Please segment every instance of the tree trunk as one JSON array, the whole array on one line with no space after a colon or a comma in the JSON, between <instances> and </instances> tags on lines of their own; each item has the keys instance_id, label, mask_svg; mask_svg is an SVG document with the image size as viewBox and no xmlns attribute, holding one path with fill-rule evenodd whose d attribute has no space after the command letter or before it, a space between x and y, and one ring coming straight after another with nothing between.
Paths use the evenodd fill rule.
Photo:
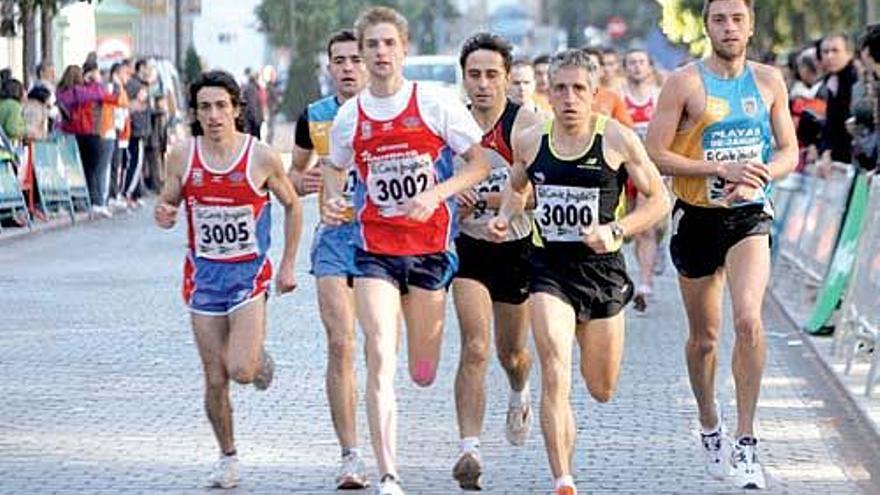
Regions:
<instances>
[{"instance_id":1,"label":"tree trunk","mask_svg":"<svg viewBox=\"0 0 880 495\"><path fill-rule=\"evenodd\" d=\"M44 6L40 7L41 19L41 36L40 40L41 44L41 62L46 63L54 63L53 28L53 21L54 15L51 9Z\"/></svg>"},{"instance_id":2,"label":"tree trunk","mask_svg":"<svg viewBox=\"0 0 880 495\"><path fill-rule=\"evenodd\" d=\"M22 82L25 88L29 87L32 74L36 64L36 33L33 2L21 2L20 6L21 10L22 33L23 51L23 78Z\"/></svg>"}]
</instances>

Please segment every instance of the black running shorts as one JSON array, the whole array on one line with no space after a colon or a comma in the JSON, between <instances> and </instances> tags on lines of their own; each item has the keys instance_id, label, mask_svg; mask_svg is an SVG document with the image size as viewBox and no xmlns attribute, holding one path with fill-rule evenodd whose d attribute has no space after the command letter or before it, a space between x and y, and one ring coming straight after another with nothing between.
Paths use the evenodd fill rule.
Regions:
<instances>
[{"instance_id":1,"label":"black running shorts","mask_svg":"<svg viewBox=\"0 0 880 495\"><path fill-rule=\"evenodd\" d=\"M633 284L627 273L623 254L619 252L599 255L581 256L575 259L553 250L536 248L532 257L532 275L529 289L530 293L548 293L560 298L574 308L578 324L591 320L609 318L618 314L633 297Z\"/></svg>"},{"instance_id":2,"label":"black running shorts","mask_svg":"<svg viewBox=\"0 0 880 495\"><path fill-rule=\"evenodd\" d=\"M500 243L495 243L474 238L461 233L455 242L460 265L455 277L474 280L485 286L489 291L492 301L516 305L522 304L528 299L529 275L529 260L532 249L531 235L519 240Z\"/></svg>"},{"instance_id":3,"label":"black running shorts","mask_svg":"<svg viewBox=\"0 0 880 495\"><path fill-rule=\"evenodd\" d=\"M672 215L672 236L670 242L670 251L672 260L679 274L686 278L699 278L711 275L724 265L728 250L742 240L751 236L767 236L769 250L770 244L769 236L772 224L772 216L766 212L762 205L751 205L732 208L710 208L693 206L678 200L674 207Z\"/></svg>"}]
</instances>

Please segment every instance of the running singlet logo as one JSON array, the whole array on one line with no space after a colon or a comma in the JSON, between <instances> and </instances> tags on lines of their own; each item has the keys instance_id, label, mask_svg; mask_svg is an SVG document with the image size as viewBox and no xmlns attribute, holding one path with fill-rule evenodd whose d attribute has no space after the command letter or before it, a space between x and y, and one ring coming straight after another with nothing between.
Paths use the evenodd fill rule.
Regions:
<instances>
[{"instance_id":1,"label":"running singlet logo","mask_svg":"<svg viewBox=\"0 0 880 495\"><path fill-rule=\"evenodd\" d=\"M394 217L403 215L401 207L405 202L435 185L434 165L430 154L410 150L402 152L386 154L379 156L366 156L365 160L369 171L367 183L367 192L371 200L377 207L381 216L386 217Z\"/></svg>"},{"instance_id":2,"label":"running singlet logo","mask_svg":"<svg viewBox=\"0 0 880 495\"><path fill-rule=\"evenodd\" d=\"M536 199L537 203L536 218L541 229L542 237L551 242L580 242L583 238L583 229L598 224L599 189L553 185L544 185L538 184L536 188Z\"/></svg>"},{"instance_id":3,"label":"running singlet logo","mask_svg":"<svg viewBox=\"0 0 880 495\"><path fill-rule=\"evenodd\" d=\"M203 205L196 203L193 208L193 220L195 243L195 255L200 258L222 261L258 253L255 219L252 205L228 206L221 206Z\"/></svg>"},{"instance_id":4,"label":"running singlet logo","mask_svg":"<svg viewBox=\"0 0 880 495\"><path fill-rule=\"evenodd\" d=\"M745 128L720 128L706 133L703 144L704 154L704 159L711 162L734 163L763 163L763 157L765 144L761 128L757 126ZM712 204L726 206L725 198L727 194L728 181L718 176L707 176L706 181L707 199ZM763 190L759 197L763 196Z\"/></svg>"}]
</instances>

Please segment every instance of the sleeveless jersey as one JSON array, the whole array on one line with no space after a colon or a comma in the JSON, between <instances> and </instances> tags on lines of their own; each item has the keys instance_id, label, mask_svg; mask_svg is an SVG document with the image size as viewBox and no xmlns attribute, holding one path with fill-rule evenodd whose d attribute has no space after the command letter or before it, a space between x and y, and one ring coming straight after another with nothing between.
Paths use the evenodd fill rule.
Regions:
<instances>
[{"instance_id":1,"label":"sleeveless jersey","mask_svg":"<svg viewBox=\"0 0 880 495\"><path fill-rule=\"evenodd\" d=\"M769 113L755 82L752 66L748 63L740 76L730 79L723 79L714 74L701 61L697 63L706 93L706 110L694 127L676 134L670 150L692 159L714 162L752 162L767 163L772 152L772 136ZM673 191L678 198L691 205L706 207L724 207L726 181L716 176L703 177L695 176L675 176L673 180ZM733 205L763 204L769 209L769 186L753 201Z\"/></svg>"},{"instance_id":2,"label":"sleeveless jersey","mask_svg":"<svg viewBox=\"0 0 880 495\"><path fill-rule=\"evenodd\" d=\"M225 170L217 171L207 167L201 153L201 137L195 137L187 172L183 175L182 194L185 205L188 223L188 247L197 269L200 262L208 261L229 263L254 260L265 256L270 244L270 207L268 191L259 191L253 184L249 174L252 161L251 157L255 140L249 135L237 159Z\"/></svg>"},{"instance_id":3,"label":"sleeveless jersey","mask_svg":"<svg viewBox=\"0 0 880 495\"><path fill-rule=\"evenodd\" d=\"M330 96L307 105L307 113L309 128L309 135L319 159L319 163L329 155L329 131L335 117L341 105L335 96ZM342 197L351 205L354 186L357 176L353 167L348 169L342 193ZM323 204L323 190L320 190L318 199L319 204Z\"/></svg>"},{"instance_id":4,"label":"sleeveless jersey","mask_svg":"<svg viewBox=\"0 0 880 495\"><path fill-rule=\"evenodd\" d=\"M585 152L575 157L560 157L553 151L552 134L552 121L548 123L535 159L527 171L530 181L534 185L536 200L535 217L538 244L548 249L560 250L566 253L577 253L594 254L592 250L583 243L583 229L614 221L622 215L621 200L627 176L625 168L614 170L609 167L603 153L603 136L609 117L596 113L594 134Z\"/></svg>"},{"instance_id":5,"label":"sleeveless jersey","mask_svg":"<svg viewBox=\"0 0 880 495\"><path fill-rule=\"evenodd\" d=\"M419 111L417 98L418 84L414 84L407 106L401 113L389 120L376 120L369 117L363 109L360 96L357 101L357 120L353 142L354 160L358 176L354 194L356 230L355 243L360 249L375 254L402 256L433 254L447 251L455 234L454 229L455 202L453 197L441 203L426 222L418 222L407 218L402 208L407 201L438 183L449 179L453 173L452 151L440 136L434 133L423 120Z\"/></svg>"},{"instance_id":6,"label":"sleeveless jersey","mask_svg":"<svg viewBox=\"0 0 880 495\"><path fill-rule=\"evenodd\" d=\"M480 195L489 192L502 192L509 179L509 172L513 162L513 156L511 138L514 123L521 107L508 99L503 112L492 128L483 135L481 145L485 148L491 167L490 175L475 188ZM460 227L462 233L474 238L489 241L493 240L488 229L488 222L496 215L494 210L487 210L484 203L478 204L472 214L462 218ZM510 219L510 226L505 242L524 238L529 235L531 228L531 217L526 213L522 213ZM455 160L460 163L460 158Z\"/></svg>"},{"instance_id":7,"label":"sleeveless jersey","mask_svg":"<svg viewBox=\"0 0 880 495\"><path fill-rule=\"evenodd\" d=\"M634 129L641 139L645 140L646 135L649 124L654 114L657 96L655 92L642 102L635 100L630 94L624 94L624 99L628 112L634 123Z\"/></svg>"}]
</instances>

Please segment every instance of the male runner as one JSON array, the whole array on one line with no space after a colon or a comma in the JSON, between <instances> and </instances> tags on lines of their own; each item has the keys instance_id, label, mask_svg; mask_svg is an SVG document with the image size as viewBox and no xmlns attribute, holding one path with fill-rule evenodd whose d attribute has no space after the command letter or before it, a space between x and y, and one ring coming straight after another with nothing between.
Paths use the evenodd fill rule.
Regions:
<instances>
[{"instance_id":1,"label":"male runner","mask_svg":"<svg viewBox=\"0 0 880 495\"><path fill-rule=\"evenodd\" d=\"M193 137L173 150L168 161L164 188L155 208L155 221L161 228L170 229L175 225L179 204L184 201L188 228L188 248L184 269L183 297L190 309L192 326L204 370L206 384L205 407L222 453L209 479L212 487L232 488L237 485L239 466L233 435L232 409L229 396L229 378L241 384L253 383L261 391L268 387L273 375L273 362L263 347L266 321L266 301L272 274L272 266L267 256L271 224L269 192L274 194L285 210L285 245L276 280L276 288L282 295L295 289L294 265L301 227L301 211L297 196L287 178L279 155L262 143L242 132L243 126L241 90L231 75L220 70L203 73L190 87L190 108L196 119L192 126Z\"/></svg>"},{"instance_id":2,"label":"male runner","mask_svg":"<svg viewBox=\"0 0 880 495\"><path fill-rule=\"evenodd\" d=\"M659 173L646 154L636 134L618 122L592 110L592 99L598 86L598 67L582 50L567 50L553 57L550 70L550 100L556 117L545 126L538 126L522 135L522 155L516 158L508 192L499 213L489 226L496 236L506 236L514 228L511 220L521 209L532 189L536 198L535 218L541 244L533 254L530 287L532 327L541 365L541 425L557 495L576 494L571 468L575 435L575 424L570 404L572 340L577 340L581 352L580 371L592 396L601 403L610 400L618 379L624 340L624 307L633 294L620 248L625 236L637 234L659 221L670 210ZM647 200L621 218L620 199L628 176Z\"/></svg>"},{"instance_id":3,"label":"male runner","mask_svg":"<svg viewBox=\"0 0 880 495\"><path fill-rule=\"evenodd\" d=\"M641 139L645 138L648 126L653 116L659 91L653 72L653 62L646 51L634 48L624 55L623 66L626 76L626 83L623 87L623 99L634 125L634 129ZM655 227L647 230L635 236L635 252L639 267L639 281L633 301L634 310L644 312L647 307L647 302L653 293L653 279L658 258L658 247L663 235L666 222L661 222ZM628 201L636 202L645 199L638 196L633 187L628 186Z\"/></svg>"},{"instance_id":4,"label":"male runner","mask_svg":"<svg viewBox=\"0 0 880 495\"><path fill-rule=\"evenodd\" d=\"M531 62L527 59L514 59L511 64L507 97L514 103L533 112L539 111L535 99L536 82L534 68Z\"/></svg>"},{"instance_id":5,"label":"male runner","mask_svg":"<svg viewBox=\"0 0 880 495\"><path fill-rule=\"evenodd\" d=\"M746 61L746 47L754 28L754 6L751 0L705 0L702 19L713 49L709 57L676 70L665 83L647 137L647 149L663 172L673 176L673 191L677 197L672 219L671 257L679 273L679 283L689 322L689 337L686 348L689 377L699 410L703 446L710 475L721 478L730 473L731 448L715 396L715 376L725 277L731 294L735 335L733 370L737 402L736 444L732 460L736 486L747 488L764 488L764 472L758 460L754 423L766 351L761 310L770 270L770 233L772 209L767 193L769 181L786 176L797 163L797 140L788 107L787 90L781 73L773 67Z\"/></svg>"},{"instance_id":6,"label":"male runner","mask_svg":"<svg viewBox=\"0 0 880 495\"><path fill-rule=\"evenodd\" d=\"M367 365L367 411L372 443L380 472L380 493L392 495L403 493L398 477L396 455L396 400L393 386L397 359L398 323L402 313L406 323L410 377L420 386L429 386L435 378L442 340L445 293L457 263L451 249L456 216L455 195L488 177L489 163L480 144L482 133L464 105L426 87L404 80L401 70L408 46L408 23L397 11L382 6L364 10L354 25L370 79L367 89L342 105L331 129L331 162L340 171L353 161L358 175L354 193L356 242L354 291L357 317L365 334ZM347 206L335 174L325 173L324 221L335 225L345 219ZM456 153L468 163L460 170L453 173L452 154Z\"/></svg>"},{"instance_id":7,"label":"male runner","mask_svg":"<svg viewBox=\"0 0 880 495\"><path fill-rule=\"evenodd\" d=\"M535 102L539 111L548 114L552 113L548 98L549 94L549 79L548 75L549 69L550 56L546 54L542 54L535 57L532 62L534 70L536 86L535 91Z\"/></svg>"},{"instance_id":8,"label":"male runner","mask_svg":"<svg viewBox=\"0 0 880 495\"><path fill-rule=\"evenodd\" d=\"M503 37L481 32L465 41L460 56L465 89L471 102L471 113L483 131L482 145L487 151L492 168L489 177L474 189L459 194L459 200L464 206L461 218L461 232L455 243L460 262L459 269L453 284L453 294L461 332L461 353L455 385L456 409L461 440L460 455L453 469L453 475L463 489L480 490L482 467L479 452L479 441L485 410L485 381L490 350L490 322L494 322L495 345L499 360L507 375L510 387L508 402L506 438L512 445L523 445L530 429L532 418L527 379L531 363L528 350L528 260L531 249L531 216L521 213L511 219L511 227L502 243L494 242L487 225L500 206L501 192L507 182L515 151L512 137L530 127L541 123L537 115L507 99L512 47Z\"/></svg>"},{"instance_id":9,"label":"male runner","mask_svg":"<svg viewBox=\"0 0 880 495\"><path fill-rule=\"evenodd\" d=\"M353 223L348 221L338 226L318 224L311 251L311 273L316 277L318 301L321 317L327 336L327 368L325 384L333 425L342 451L338 472L335 481L338 489L356 489L368 486L364 464L360 456L356 423L357 383L354 362L356 338L355 333L354 294L348 283L348 275L354 258ZM329 152L329 129L341 105L362 90L366 82L366 72L354 33L348 29L333 34L328 43L328 70L334 83L335 94L309 104L297 121L295 142L289 175L299 194L304 195L320 191L322 169ZM344 184L343 197L350 202L356 176L352 167Z\"/></svg>"},{"instance_id":10,"label":"male runner","mask_svg":"<svg viewBox=\"0 0 880 495\"><path fill-rule=\"evenodd\" d=\"M621 96L617 93L600 84L595 90L594 98L592 99L593 111L607 115L633 129L634 124L630 116L626 106ZM587 54L592 62L601 67L601 60L602 52L598 47L588 46L580 49Z\"/></svg>"},{"instance_id":11,"label":"male runner","mask_svg":"<svg viewBox=\"0 0 880 495\"><path fill-rule=\"evenodd\" d=\"M621 63L619 55L615 48L608 46L599 47L600 55L600 65L601 69L600 82L601 86L617 94L622 96L622 90L625 83L625 78L621 71Z\"/></svg>"}]
</instances>

